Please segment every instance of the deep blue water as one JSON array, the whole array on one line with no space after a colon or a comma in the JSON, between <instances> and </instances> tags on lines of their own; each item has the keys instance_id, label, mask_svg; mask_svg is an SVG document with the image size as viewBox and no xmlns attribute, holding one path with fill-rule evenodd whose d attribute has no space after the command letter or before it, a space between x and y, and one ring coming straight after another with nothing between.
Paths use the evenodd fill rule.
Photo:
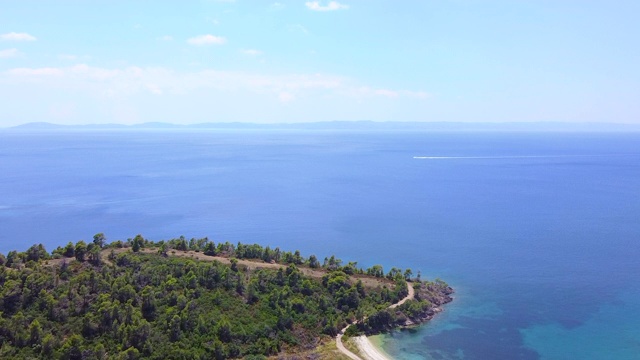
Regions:
<instances>
[{"instance_id":1,"label":"deep blue water","mask_svg":"<svg viewBox=\"0 0 640 360\"><path fill-rule=\"evenodd\" d=\"M140 132L74 132L28 133L1 131L0 136L0 252L23 250L35 243L43 243L50 250L69 241L90 240L95 233L104 232L110 241L132 237L139 233L155 241L179 236L211 238L215 241L254 242L321 256L334 254L365 267L378 264L421 270L423 278L442 278L457 289L456 299L434 321L414 331L397 332L383 337L385 351L401 359L640 359L640 134L556 133L382 133L266 131ZM419 156L446 158L415 159Z\"/></svg>"}]
</instances>

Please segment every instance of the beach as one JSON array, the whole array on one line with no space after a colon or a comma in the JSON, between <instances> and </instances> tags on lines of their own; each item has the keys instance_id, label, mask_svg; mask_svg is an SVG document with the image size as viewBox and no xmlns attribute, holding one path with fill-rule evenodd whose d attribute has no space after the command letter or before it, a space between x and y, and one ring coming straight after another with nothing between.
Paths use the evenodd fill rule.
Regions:
<instances>
[{"instance_id":1,"label":"beach","mask_svg":"<svg viewBox=\"0 0 640 360\"><path fill-rule=\"evenodd\" d=\"M365 359L370 360L391 360L391 358L380 350L379 348L375 346L367 336L360 336L352 338L357 346L360 351L360 355L362 355Z\"/></svg>"}]
</instances>

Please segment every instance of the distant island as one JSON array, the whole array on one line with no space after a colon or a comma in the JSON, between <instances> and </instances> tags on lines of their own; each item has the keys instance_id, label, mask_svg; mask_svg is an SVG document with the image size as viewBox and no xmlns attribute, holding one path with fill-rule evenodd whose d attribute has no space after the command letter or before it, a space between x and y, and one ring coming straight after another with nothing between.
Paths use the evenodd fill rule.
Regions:
<instances>
[{"instance_id":1,"label":"distant island","mask_svg":"<svg viewBox=\"0 0 640 360\"><path fill-rule=\"evenodd\" d=\"M640 124L607 123L554 122L416 122L394 121L322 121L320 122L275 123L225 122L215 122L183 125L163 122L149 122L131 125L117 124L102 124L62 125L45 122L33 122L2 129L6 131L50 131L63 130L84 131L107 130L117 131L166 130L307 130L389 131L588 131L613 131L640 131Z\"/></svg>"},{"instance_id":2,"label":"distant island","mask_svg":"<svg viewBox=\"0 0 640 360\"><path fill-rule=\"evenodd\" d=\"M303 257L298 250L293 252L252 244L215 243L206 238L188 240L182 237L166 241L153 242L139 235L126 241L107 243L105 235L99 232L89 243L81 241L56 248L50 254L40 243L23 252L11 251L6 256L0 253L0 358L83 359L226 359L230 358L263 359L267 357L329 359L347 358L340 350L342 336L370 335L427 321L446 303L450 301L453 290L441 280L425 281L408 269L391 268L386 274L379 264L363 270L354 262L344 263L333 255L320 261L316 256Z\"/></svg>"}]
</instances>

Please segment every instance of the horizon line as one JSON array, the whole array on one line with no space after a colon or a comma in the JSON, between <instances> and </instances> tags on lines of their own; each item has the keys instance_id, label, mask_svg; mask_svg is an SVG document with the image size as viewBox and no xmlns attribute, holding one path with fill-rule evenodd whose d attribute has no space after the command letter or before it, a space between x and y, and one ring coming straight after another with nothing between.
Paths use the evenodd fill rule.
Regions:
<instances>
[{"instance_id":1,"label":"horizon line","mask_svg":"<svg viewBox=\"0 0 640 360\"><path fill-rule=\"evenodd\" d=\"M452 121L400 121L388 120L384 121L370 120L324 120L322 121L294 122L270 122L266 123L245 121L196 122L184 124L158 121L152 121L129 124L109 122L101 123L63 124L45 121L27 122L15 125L0 127L0 129L16 129L25 128L35 130L39 128L71 128L75 127L90 128L98 128L102 127L126 129L145 128L149 129L166 127L179 128L202 127L226 127L233 126L276 127L280 126L295 127L307 127L311 125L387 125L425 127L433 126L448 127L506 127L547 126L579 127L605 127L612 126L622 128L640 128L640 123L606 122L587 121L583 122L559 121L496 121L492 122Z\"/></svg>"}]
</instances>

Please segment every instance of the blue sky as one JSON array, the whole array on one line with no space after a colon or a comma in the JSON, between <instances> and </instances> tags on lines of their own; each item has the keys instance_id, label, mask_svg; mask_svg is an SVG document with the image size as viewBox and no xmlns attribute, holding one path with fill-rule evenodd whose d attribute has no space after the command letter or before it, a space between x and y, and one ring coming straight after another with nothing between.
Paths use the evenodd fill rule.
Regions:
<instances>
[{"instance_id":1,"label":"blue sky","mask_svg":"<svg viewBox=\"0 0 640 360\"><path fill-rule=\"evenodd\" d=\"M640 123L640 1L507 0L415 0L266 1L252 0L154 1L4 0L0 6L0 128L38 120L63 124L98 123L137 123L153 121L184 123L244 121L262 123L337 120L494 122L546 121Z\"/></svg>"}]
</instances>

